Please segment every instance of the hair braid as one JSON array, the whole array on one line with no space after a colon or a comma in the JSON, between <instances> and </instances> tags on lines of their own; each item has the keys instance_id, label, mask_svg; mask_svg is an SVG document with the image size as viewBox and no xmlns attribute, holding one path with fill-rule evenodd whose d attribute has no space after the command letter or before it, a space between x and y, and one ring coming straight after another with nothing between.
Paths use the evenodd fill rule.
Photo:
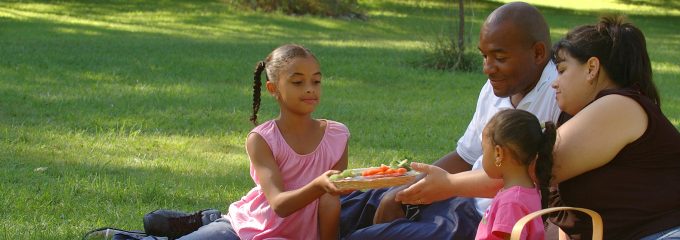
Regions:
<instances>
[{"instance_id":1,"label":"hair braid","mask_svg":"<svg viewBox=\"0 0 680 240\"><path fill-rule=\"evenodd\" d=\"M253 101L252 108L253 112L250 118L250 121L255 125L257 125L257 114L259 110L260 106L261 98L261 86L262 84L261 79L261 75L262 73L265 69L265 63L264 61L260 61L257 65L255 71L254 70L253 87Z\"/></svg>"},{"instance_id":2,"label":"hair braid","mask_svg":"<svg viewBox=\"0 0 680 240\"><path fill-rule=\"evenodd\" d=\"M545 130L543 131L542 144L541 144L538 152L538 156L535 168L535 175L536 175L541 195L541 202L542 208L547 208L550 194L549 189L552 178L553 158L553 149L556 137L556 127L554 123L550 122L545 122ZM547 215L543 217L544 222L548 217Z\"/></svg>"}]
</instances>

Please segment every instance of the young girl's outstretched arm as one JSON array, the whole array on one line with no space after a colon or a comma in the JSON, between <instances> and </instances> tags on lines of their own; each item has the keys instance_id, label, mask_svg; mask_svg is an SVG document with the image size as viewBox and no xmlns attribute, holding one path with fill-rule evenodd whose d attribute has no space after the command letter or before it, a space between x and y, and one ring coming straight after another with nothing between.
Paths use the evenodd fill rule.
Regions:
<instances>
[{"instance_id":1,"label":"young girl's outstretched arm","mask_svg":"<svg viewBox=\"0 0 680 240\"><path fill-rule=\"evenodd\" d=\"M280 217L286 217L327 193L338 194L339 192L335 185L331 183L328 177L333 174L340 172L335 170L330 170L321 175L305 186L296 190L286 191L285 190L281 173L271 150L262 137L259 134L253 133L248 136L246 144L246 149L267 200L274 211ZM344 165L346 166L347 157L345 153L341 161L345 161Z\"/></svg>"},{"instance_id":2,"label":"young girl's outstretched arm","mask_svg":"<svg viewBox=\"0 0 680 240\"><path fill-rule=\"evenodd\" d=\"M338 227L340 223L340 218L341 204L339 196L327 193L322 195L319 202L319 211L318 213L320 240L332 239L334 240L338 238ZM348 164L348 147L346 143L345 149L342 156L332 169L335 170L341 171L346 169Z\"/></svg>"}]
</instances>

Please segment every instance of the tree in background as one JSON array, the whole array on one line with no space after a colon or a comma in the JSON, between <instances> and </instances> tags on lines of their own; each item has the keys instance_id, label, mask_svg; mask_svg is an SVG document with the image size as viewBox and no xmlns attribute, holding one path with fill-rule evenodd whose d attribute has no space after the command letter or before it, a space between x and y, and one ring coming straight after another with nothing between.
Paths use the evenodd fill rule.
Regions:
<instances>
[{"instance_id":1,"label":"tree in background","mask_svg":"<svg viewBox=\"0 0 680 240\"><path fill-rule=\"evenodd\" d=\"M423 67L447 70L477 71L479 68L478 57L476 53L470 53L466 52L465 41L466 28L465 25L465 7L464 0L458 0L457 20L454 16L452 23L453 27L457 21L457 31L449 31L452 33L440 33L434 40L427 43L427 48L428 54L422 62ZM470 42L469 35L468 36L468 42Z\"/></svg>"},{"instance_id":2,"label":"tree in background","mask_svg":"<svg viewBox=\"0 0 680 240\"><path fill-rule=\"evenodd\" d=\"M465 25L464 4L464 0L459 0L459 22L458 41L458 45L457 60L453 67L453 69L457 69L460 64L462 60L465 48L464 45L464 41Z\"/></svg>"}]
</instances>

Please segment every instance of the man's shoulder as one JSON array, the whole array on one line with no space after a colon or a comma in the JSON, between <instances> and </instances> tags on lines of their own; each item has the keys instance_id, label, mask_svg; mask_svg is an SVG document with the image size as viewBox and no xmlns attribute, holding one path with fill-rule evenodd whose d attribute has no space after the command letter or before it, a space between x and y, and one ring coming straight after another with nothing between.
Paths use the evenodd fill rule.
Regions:
<instances>
[{"instance_id":1,"label":"man's shoulder","mask_svg":"<svg viewBox=\"0 0 680 240\"><path fill-rule=\"evenodd\" d=\"M550 89L553 82L557 79L558 75L557 68L556 70L556 65L551 61L549 61L544 68L538 83L542 83L547 84L549 89Z\"/></svg>"},{"instance_id":2,"label":"man's shoulder","mask_svg":"<svg viewBox=\"0 0 680 240\"><path fill-rule=\"evenodd\" d=\"M498 99L498 97L494 94L493 89L493 88L491 85L489 80L487 79L485 83L482 87L480 91L480 93L478 97L478 100L487 99Z\"/></svg>"}]
</instances>

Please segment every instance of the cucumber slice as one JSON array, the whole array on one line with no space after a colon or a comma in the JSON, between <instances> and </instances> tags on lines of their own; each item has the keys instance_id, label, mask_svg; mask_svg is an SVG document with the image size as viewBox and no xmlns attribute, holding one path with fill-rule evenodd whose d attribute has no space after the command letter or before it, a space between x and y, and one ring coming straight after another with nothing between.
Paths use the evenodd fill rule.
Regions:
<instances>
[{"instance_id":1,"label":"cucumber slice","mask_svg":"<svg viewBox=\"0 0 680 240\"><path fill-rule=\"evenodd\" d=\"M408 159L406 159L399 161L400 162L396 165L399 167L402 167L406 169L407 171L411 171L410 162Z\"/></svg>"}]
</instances>

